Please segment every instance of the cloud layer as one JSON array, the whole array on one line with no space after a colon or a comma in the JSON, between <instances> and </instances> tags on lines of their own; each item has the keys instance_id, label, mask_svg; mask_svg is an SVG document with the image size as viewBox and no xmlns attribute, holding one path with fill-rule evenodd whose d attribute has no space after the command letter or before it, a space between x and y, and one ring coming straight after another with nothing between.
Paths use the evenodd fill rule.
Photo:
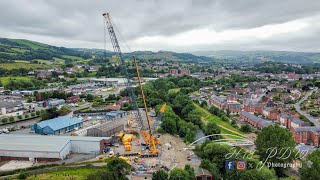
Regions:
<instances>
[{"instance_id":1,"label":"cloud layer","mask_svg":"<svg viewBox=\"0 0 320 180\"><path fill-rule=\"evenodd\" d=\"M260 0L243 0L237 1L215 0L126 0L122 1L110 0L66 0L62 1L52 0L12 0L8 1L0 1L0 37L23 38L60 46L72 47L103 48L103 20L101 14L105 12L110 12L116 24L121 41L123 47L126 47L124 42L132 48L122 48L126 51L131 50L156 50L191 51L228 49L237 50L280 50L303 51L320 51L320 1L308 0L270 0L266 1ZM107 41L107 48L111 49L109 41Z\"/></svg>"}]
</instances>

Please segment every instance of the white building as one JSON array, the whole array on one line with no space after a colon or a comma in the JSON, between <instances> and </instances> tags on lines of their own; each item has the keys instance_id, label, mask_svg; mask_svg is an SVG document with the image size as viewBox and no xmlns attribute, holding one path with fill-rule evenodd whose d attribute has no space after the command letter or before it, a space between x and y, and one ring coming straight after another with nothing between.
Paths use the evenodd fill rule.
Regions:
<instances>
[{"instance_id":1,"label":"white building","mask_svg":"<svg viewBox=\"0 0 320 180\"><path fill-rule=\"evenodd\" d=\"M48 136L26 135L0 135L0 161L5 160L11 160L15 159L20 160L32 160L30 161L39 160L54 161L64 159L71 153L75 153L92 154L97 155L101 153L103 149L105 144L112 138L108 137L91 137L69 136Z\"/></svg>"}]
</instances>

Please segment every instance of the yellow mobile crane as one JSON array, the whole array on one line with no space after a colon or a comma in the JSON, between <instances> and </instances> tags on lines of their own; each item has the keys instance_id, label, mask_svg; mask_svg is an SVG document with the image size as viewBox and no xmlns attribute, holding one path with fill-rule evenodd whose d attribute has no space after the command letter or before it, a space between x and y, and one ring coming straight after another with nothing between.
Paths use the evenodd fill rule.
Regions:
<instances>
[{"instance_id":1,"label":"yellow mobile crane","mask_svg":"<svg viewBox=\"0 0 320 180\"><path fill-rule=\"evenodd\" d=\"M135 56L133 56L134 62L136 68L138 80L142 96L143 101L146 114L146 118L148 123L149 130L149 134L148 135L147 130L142 130L142 132L145 142L150 145L150 153L152 154L156 154L158 153L156 148L155 137L154 137L150 121L150 118L148 114L148 110L145 97L144 92L142 85L139 71L137 61Z\"/></svg>"},{"instance_id":2,"label":"yellow mobile crane","mask_svg":"<svg viewBox=\"0 0 320 180\"><path fill-rule=\"evenodd\" d=\"M156 147L155 138L153 134L149 116L148 114L148 110L144 93L142 86L140 75L137 62L136 63L136 58L134 55L134 62L135 64L138 77L139 84L141 91L148 124L148 127L145 127L143 122L141 116L136 100L133 90L129 74L127 70L126 64L122 57L122 53L115 33L114 30L113 24L109 13L105 13L103 14L102 14L105 20L105 23L110 36L111 42L114 50L119 61L123 72L126 79L125 83L127 88L129 91L129 96L131 97L134 107L136 111L135 117L139 124L140 124L141 128L142 135L145 142L149 148L149 151L150 155L146 154L147 155L142 155L139 153L140 156L145 157L151 157L158 156L158 152ZM157 138L157 142L161 142L159 138Z\"/></svg>"}]
</instances>

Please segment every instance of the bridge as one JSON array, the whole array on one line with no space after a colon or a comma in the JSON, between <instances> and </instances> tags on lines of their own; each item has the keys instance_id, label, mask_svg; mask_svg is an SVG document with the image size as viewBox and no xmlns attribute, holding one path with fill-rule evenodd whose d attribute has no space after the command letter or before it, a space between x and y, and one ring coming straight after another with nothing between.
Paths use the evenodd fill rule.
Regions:
<instances>
[{"instance_id":1,"label":"bridge","mask_svg":"<svg viewBox=\"0 0 320 180\"><path fill-rule=\"evenodd\" d=\"M230 134L214 134L206 136L198 139L190 144L185 148L182 149L186 150L189 149L193 149L196 147L193 145L200 141L207 138L217 136L230 137L228 138L224 138L210 141L212 142L216 142L221 144L225 144L229 146L252 146L255 144L252 141L245 138L241 136Z\"/></svg>"}]
</instances>

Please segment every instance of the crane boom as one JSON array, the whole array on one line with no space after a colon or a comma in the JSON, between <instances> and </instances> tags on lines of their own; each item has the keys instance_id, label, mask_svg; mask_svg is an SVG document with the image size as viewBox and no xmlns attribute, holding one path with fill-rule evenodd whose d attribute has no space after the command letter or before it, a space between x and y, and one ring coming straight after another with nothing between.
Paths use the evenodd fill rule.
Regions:
<instances>
[{"instance_id":1,"label":"crane boom","mask_svg":"<svg viewBox=\"0 0 320 180\"><path fill-rule=\"evenodd\" d=\"M151 145L151 154L156 154L157 152L155 143L155 139L153 134L151 125L150 120L150 118L148 114L148 110L145 97L144 92L142 85L139 71L138 66L136 59L135 55L134 57L133 55L134 63L136 68L138 80L141 92L144 105L145 109L146 115L147 120L149 129L149 137L150 135L149 139L148 137L149 145Z\"/></svg>"},{"instance_id":2,"label":"crane boom","mask_svg":"<svg viewBox=\"0 0 320 180\"><path fill-rule=\"evenodd\" d=\"M125 62L122 57L122 53L119 45L118 40L114 31L114 29L112 21L110 16L109 13L105 13L103 14L102 14L105 20L106 25L110 36L111 41L114 51L115 52L119 62L120 62L121 68L123 72L126 79L125 82L126 88L127 88L129 92L129 96L130 96L134 107L136 111L135 117L138 123L141 125L142 129L145 129L141 116L137 102L133 91L132 84L130 78Z\"/></svg>"}]
</instances>

